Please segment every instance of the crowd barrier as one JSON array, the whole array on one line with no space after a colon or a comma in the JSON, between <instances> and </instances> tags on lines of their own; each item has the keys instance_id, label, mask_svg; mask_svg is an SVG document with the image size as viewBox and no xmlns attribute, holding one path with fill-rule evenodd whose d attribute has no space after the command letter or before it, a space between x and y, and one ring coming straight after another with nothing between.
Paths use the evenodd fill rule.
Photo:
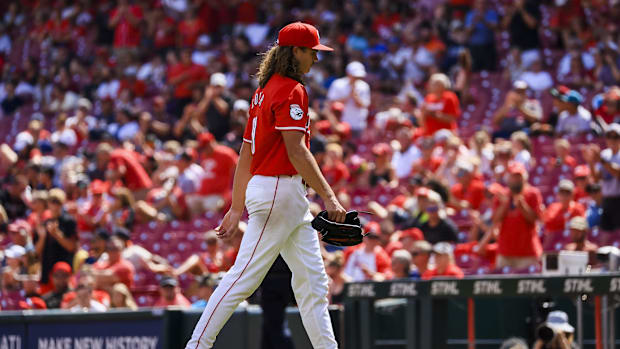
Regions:
<instances>
[{"instance_id":1,"label":"crowd barrier","mask_svg":"<svg viewBox=\"0 0 620 349\"><path fill-rule=\"evenodd\" d=\"M605 349L620 348L615 338L620 329L615 323L620 285L620 272L569 277L519 276L474 277L460 280L448 279L436 279L429 281L364 282L347 284L345 289L344 316L344 329L346 348L372 349L387 348L456 348L498 348L504 339L515 336L534 341L536 327L543 319L544 307L550 307L566 311L576 331L576 340L582 348Z\"/></svg>"},{"instance_id":2,"label":"crowd barrier","mask_svg":"<svg viewBox=\"0 0 620 349\"><path fill-rule=\"evenodd\" d=\"M183 348L200 316L201 310L161 309L152 308L135 311L111 311L103 313L80 313L56 310L12 312L0 312L0 349L172 349ZM238 308L220 333L213 349L229 349L234 348L261 349L262 310L257 305ZM287 308L287 321L296 349L313 349L305 332L297 308ZM330 307L330 312L336 334L339 339L341 312L340 307Z\"/></svg>"}]
</instances>

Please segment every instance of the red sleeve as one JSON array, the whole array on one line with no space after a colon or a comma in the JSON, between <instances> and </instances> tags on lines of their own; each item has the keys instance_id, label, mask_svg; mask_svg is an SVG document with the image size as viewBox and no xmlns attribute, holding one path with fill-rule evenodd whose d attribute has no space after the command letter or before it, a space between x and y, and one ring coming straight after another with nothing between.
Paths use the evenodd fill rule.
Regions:
<instances>
[{"instance_id":1,"label":"red sleeve","mask_svg":"<svg viewBox=\"0 0 620 349\"><path fill-rule=\"evenodd\" d=\"M478 184L473 187L469 198L469 202L472 208L477 210L478 209L479 209L484 199L484 185L482 184Z\"/></svg>"},{"instance_id":2,"label":"red sleeve","mask_svg":"<svg viewBox=\"0 0 620 349\"><path fill-rule=\"evenodd\" d=\"M391 261L389 257L385 251L382 249L375 253L377 272L382 273L382 274L388 272L391 268Z\"/></svg>"},{"instance_id":3,"label":"red sleeve","mask_svg":"<svg viewBox=\"0 0 620 349\"><path fill-rule=\"evenodd\" d=\"M542 217L543 213L542 197L540 192L537 189L533 188L532 189L528 194L525 199L528 204L536 213L538 218Z\"/></svg>"},{"instance_id":4,"label":"red sleeve","mask_svg":"<svg viewBox=\"0 0 620 349\"><path fill-rule=\"evenodd\" d=\"M300 84L298 84L284 101L274 108L275 120L275 129L280 131L291 130L298 130L306 133L306 125L308 124L309 118L307 110L307 96L304 87Z\"/></svg>"}]
</instances>

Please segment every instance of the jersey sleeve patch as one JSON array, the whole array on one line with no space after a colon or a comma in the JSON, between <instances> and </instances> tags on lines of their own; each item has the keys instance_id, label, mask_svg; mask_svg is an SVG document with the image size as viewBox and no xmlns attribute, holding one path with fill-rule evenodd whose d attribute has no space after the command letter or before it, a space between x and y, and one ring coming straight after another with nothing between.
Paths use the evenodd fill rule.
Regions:
<instances>
[{"instance_id":1,"label":"jersey sleeve patch","mask_svg":"<svg viewBox=\"0 0 620 349\"><path fill-rule=\"evenodd\" d=\"M300 120L303 118L304 114L304 113L301 107L297 104L290 104L290 112L289 110L290 117L294 120Z\"/></svg>"}]
</instances>

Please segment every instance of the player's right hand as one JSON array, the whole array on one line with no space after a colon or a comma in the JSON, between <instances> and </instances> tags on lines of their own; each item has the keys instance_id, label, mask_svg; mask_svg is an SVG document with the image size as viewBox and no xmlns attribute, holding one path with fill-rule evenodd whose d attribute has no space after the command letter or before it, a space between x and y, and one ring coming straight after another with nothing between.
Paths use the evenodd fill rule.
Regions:
<instances>
[{"instance_id":1,"label":"player's right hand","mask_svg":"<svg viewBox=\"0 0 620 349\"><path fill-rule=\"evenodd\" d=\"M242 212L231 209L227 212L219 226L215 230L219 238L224 239L229 239L233 237L237 233L240 219L241 219Z\"/></svg>"},{"instance_id":2,"label":"player's right hand","mask_svg":"<svg viewBox=\"0 0 620 349\"><path fill-rule=\"evenodd\" d=\"M328 216L330 220L341 223L345 221L346 215L346 211L335 197L325 202L326 210L328 212Z\"/></svg>"}]
</instances>

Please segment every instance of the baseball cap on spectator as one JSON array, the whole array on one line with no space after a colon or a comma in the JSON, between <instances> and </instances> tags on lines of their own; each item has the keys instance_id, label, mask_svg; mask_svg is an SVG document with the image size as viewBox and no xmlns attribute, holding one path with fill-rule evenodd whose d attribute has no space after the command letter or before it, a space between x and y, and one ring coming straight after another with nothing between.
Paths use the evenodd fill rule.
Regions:
<instances>
[{"instance_id":1,"label":"baseball cap on spectator","mask_svg":"<svg viewBox=\"0 0 620 349\"><path fill-rule=\"evenodd\" d=\"M178 286L178 282L175 278L169 277L165 277L161 279L160 284L161 287L174 287Z\"/></svg>"},{"instance_id":2,"label":"baseball cap on spectator","mask_svg":"<svg viewBox=\"0 0 620 349\"><path fill-rule=\"evenodd\" d=\"M571 192L571 194L574 190L574 186L573 182L567 179L564 179L560 181L558 185L558 190L561 191Z\"/></svg>"},{"instance_id":3,"label":"baseball cap on spectator","mask_svg":"<svg viewBox=\"0 0 620 349\"><path fill-rule=\"evenodd\" d=\"M210 81L210 85L213 86L219 86L223 87L227 86L227 81L226 76L222 73L218 72L211 75Z\"/></svg>"},{"instance_id":4,"label":"baseball cap on spectator","mask_svg":"<svg viewBox=\"0 0 620 349\"><path fill-rule=\"evenodd\" d=\"M381 228L379 223L372 221L370 221L364 225L363 230L364 234L370 237L378 237L381 232Z\"/></svg>"},{"instance_id":5,"label":"baseball cap on spectator","mask_svg":"<svg viewBox=\"0 0 620 349\"><path fill-rule=\"evenodd\" d=\"M420 187L415 190L415 196L426 197L428 197L430 193L430 191L428 188L424 187Z\"/></svg>"},{"instance_id":6,"label":"baseball cap on spectator","mask_svg":"<svg viewBox=\"0 0 620 349\"><path fill-rule=\"evenodd\" d=\"M36 113L33 113L30 119L33 120L37 120L41 122L43 122L45 118L43 114L39 112L34 112Z\"/></svg>"},{"instance_id":7,"label":"baseball cap on spectator","mask_svg":"<svg viewBox=\"0 0 620 349\"><path fill-rule=\"evenodd\" d=\"M472 173L474 169L474 168L473 164L471 162L462 160L458 160L456 164L456 168L459 170L462 170L467 172L468 173Z\"/></svg>"},{"instance_id":8,"label":"baseball cap on spectator","mask_svg":"<svg viewBox=\"0 0 620 349\"><path fill-rule=\"evenodd\" d=\"M352 76L356 78L362 78L366 77L366 70L363 64L357 61L353 61L346 65L346 74Z\"/></svg>"},{"instance_id":9,"label":"baseball cap on spectator","mask_svg":"<svg viewBox=\"0 0 620 349\"><path fill-rule=\"evenodd\" d=\"M513 84L513 89L518 90L526 90L528 87L528 83L522 80L516 80Z\"/></svg>"},{"instance_id":10,"label":"baseball cap on spectator","mask_svg":"<svg viewBox=\"0 0 620 349\"><path fill-rule=\"evenodd\" d=\"M345 108L344 103L340 102L341 101L336 101L331 104L331 110L334 112L342 112L344 109Z\"/></svg>"},{"instance_id":11,"label":"baseball cap on spectator","mask_svg":"<svg viewBox=\"0 0 620 349\"><path fill-rule=\"evenodd\" d=\"M116 236L120 238L125 241L130 240L130 233L128 229L122 227L118 227L114 232L114 236Z\"/></svg>"},{"instance_id":12,"label":"baseball cap on spectator","mask_svg":"<svg viewBox=\"0 0 620 349\"><path fill-rule=\"evenodd\" d=\"M437 254L452 254L453 252L453 248L451 244L447 242L438 242L440 243L436 243L433 247L433 252Z\"/></svg>"},{"instance_id":13,"label":"baseball cap on spectator","mask_svg":"<svg viewBox=\"0 0 620 349\"><path fill-rule=\"evenodd\" d=\"M48 196L50 202L55 202L55 201L61 204L64 204L66 200L66 196L65 192L61 189L57 188L54 188L49 191Z\"/></svg>"},{"instance_id":14,"label":"baseball cap on spectator","mask_svg":"<svg viewBox=\"0 0 620 349\"><path fill-rule=\"evenodd\" d=\"M100 227L101 228L96 229L94 237L100 239L104 241L108 241L110 239L110 235L108 230Z\"/></svg>"},{"instance_id":15,"label":"baseball cap on spectator","mask_svg":"<svg viewBox=\"0 0 620 349\"><path fill-rule=\"evenodd\" d=\"M217 286L218 282L215 278L208 274L209 275L204 275L197 277L198 287L205 287L214 288Z\"/></svg>"},{"instance_id":16,"label":"baseball cap on spectator","mask_svg":"<svg viewBox=\"0 0 620 349\"><path fill-rule=\"evenodd\" d=\"M579 92L574 90L570 90L567 94L563 94L560 98L562 101L570 103L580 105L583 101L583 97Z\"/></svg>"},{"instance_id":17,"label":"baseball cap on spectator","mask_svg":"<svg viewBox=\"0 0 620 349\"><path fill-rule=\"evenodd\" d=\"M18 245L12 245L12 246L6 249L4 253L6 258L16 259L19 258L23 257L26 253L26 249L22 246Z\"/></svg>"},{"instance_id":18,"label":"baseball cap on spectator","mask_svg":"<svg viewBox=\"0 0 620 349\"><path fill-rule=\"evenodd\" d=\"M574 176L575 178L584 177L589 177L591 173L590 170L590 168L586 165L580 165L576 167L574 171Z\"/></svg>"},{"instance_id":19,"label":"baseball cap on spectator","mask_svg":"<svg viewBox=\"0 0 620 349\"><path fill-rule=\"evenodd\" d=\"M508 166L508 173L511 174L519 174L523 176L525 178L528 174L527 170L523 164L519 162L513 161Z\"/></svg>"},{"instance_id":20,"label":"baseball cap on spectator","mask_svg":"<svg viewBox=\"0 0 620 349\"><path fill-rule=\"evenodd\" d=\"M606 131L606 135L608 135L614 133L620 136L620 124L616 123L613 123L608 125L608 129Z\"/></svg>"},{"instance_id":21,"label":"baseball cap on spectator","mask_svg":"<svg viewBox=\"0 0 620 349\"><path fill-rule=\"evenodd\" d=\"M419 241L415 241L413 245L413 249L420 252L430 253L433 249L433 247L428 241L424 240L417 240Z\"/></svg>"},{"instance_id":22,"label":"baseball cap on spectator","mask_svg":"<svg viewBox=\"0 0 620 349\"><path fill-rule=\"evenodd\" d=\"M109 188L109 184L99 179L95 179L90 185L90 189L93 195L97 195L105 193Z\"/></svg>"},{"instance_id":23,"label":"baseball cap on spectator","mask_svg":"<svg viewBox=\"0 0 620 349\"><path fill-rule=\"evenodd\" d=\"M408 237L413 239L414 240L424 240L423 232L418 228L413 227L415 228L411 228L401 231L400 238L398 239L403 239Z\"/></svg>"},{"instance_id":24,"label":"baseball cap on spectator","mask_svg":"<svg viewBox=\"0 0 620 349\"><path fill-rule=\"evenodd\" d=\"M19 300L19 305L20 309L24 310L28 310L47 309L47 306L44 300L39 297L29 297L24 300L20 301Z\"/></svg>"},{"instance_id":25,"label":"baseball cap on spectator","mask_svg":"<svg viewBox=\"0 0 620 349\"><path fill-rule=\"evenodd\" d=\"M377 143L379 144L375 144L372 148L372 153L377 156L380 156L388 154L391 152L391 147L386 143Z\"/></svg>"},{"instance_id":26,"label":"baseball cap on spectator","mask_svg":"<svg viewBox=\"0 0 620 349\"><path fill-rule=\"evenodd\" d=\"M71 266L66 262L62 261L60 261L55 263L52 269L52 274L54 274L58 272L63 272L67 274L71 274L72 272Z\"/></svg>"},{"instance_id":27,"label":"baseball cap on spectator","mask_svg":"<svg viewBox=\"0 0 620 349\"><path fill-rule=\"evenodd\" d=\"M241 99L239 99L235 101L233 105L233 110L236 111L245 111L249 110L249 103L247 100Z\"/></svg>"},{"instance_id":28,"label":"baseball cap on spectator","mask_svg":"<svg viewBox=\"0 0 620 349\"><path fill-rule=\"evenodd\" d=\"M577 216L572 218L569 222L569 229L584 231L588 229L588 223L585 217Z\"/></svg>"},{"instance_id":29,"label":"baseball cap on spectator","mask_svg":"<svg viewBox=\"0 0 620 349\"><path fill-rule=\"evenodd\" d=\"M21 230L25 230L28 233L32 232L31 231L31 227L29 223L25 220L21 219L17 219L12 223L8 225L7 230L8 232L13 233L17 233L21 231Z\"/></svg>"},{"instance_id":30,"label":"baseball cap on spectator","mask_svg":"<svg viewBox=\"0 0 620 349\"><path fill-rule=\"evenodd\" d=\"M87 98L83 98L83 97L79 99L77 104L78 106L78 108L83 108L89 111L92 109L92 104Z\"/></svg>"},{"instance_id":31,"label":"baseball cap on spectator","mask_svg":"<svg viewBox=\"0 0 620 349\"><path fill-rule=\"evenodd\" d=\"M551 95L556 98L562 98L560 97L567 94L572 90L566 86L562 85L558 85L560 86L551 89L550 92Z\"/></svg>"},{"instance_id":32,"label":"baseball cap on spectator","mask_svg":"<svg viewBox=\"0 0 620 349\"><path fill-rule=\"evenodd\" d=\"M13 149L18 152L22 151L22 150L28 146L33 144L34 143L34 139L32 135L30 133L26 132L20 132L17 136L15 141L14 144Z\"/></svg>"},{"instance_id":33,"label":"baseball cap on spectator","mask_svg":"<svg viewBox=\"0 0 620 349\"><path fill-rule=\"evenodd\" d=\"M287 46L307 47L315 50L328 51L333 51L333 48L321 44L318 30L313 26L309 24L300 22L295 22L287 25L280 30L278 34L277 45L282 47Z\"/></svg>"},{"instance_id":34,"label":"baseball cap on spectator","mask_svg":"<svg viewBox=\"0 0 620 349\"><path fill-rule=\"evenodd\" d=\"M200 36L199 36L197 40L197 45L202 46L207 46L211 44L211 39L208 35L204 34Z\"/></svg>"},{"instance_id":35,"label":"baseball cap on spectator","mask_svg":"<svg viewBox=\"0 0 620 349\"><path fill-rule=\"evenodd\" d=\"M441 143L446 141L455 135L449 130L447 129L440 129L442 130L438 130L434 135L434 141L437 143Z\"/></svg>"},{"instance_id":36,"label":"baseball cap on spectator","mask_svg":"<svg viewBox=\"0 0 620 349\"><path fill-rule=\"evenodd\" d=\"M215 139L212 133L208 132L203 132L198 135L198 139L199 147L203 147L208 144L212 142Z\"/></svg>"}]
</instances>

